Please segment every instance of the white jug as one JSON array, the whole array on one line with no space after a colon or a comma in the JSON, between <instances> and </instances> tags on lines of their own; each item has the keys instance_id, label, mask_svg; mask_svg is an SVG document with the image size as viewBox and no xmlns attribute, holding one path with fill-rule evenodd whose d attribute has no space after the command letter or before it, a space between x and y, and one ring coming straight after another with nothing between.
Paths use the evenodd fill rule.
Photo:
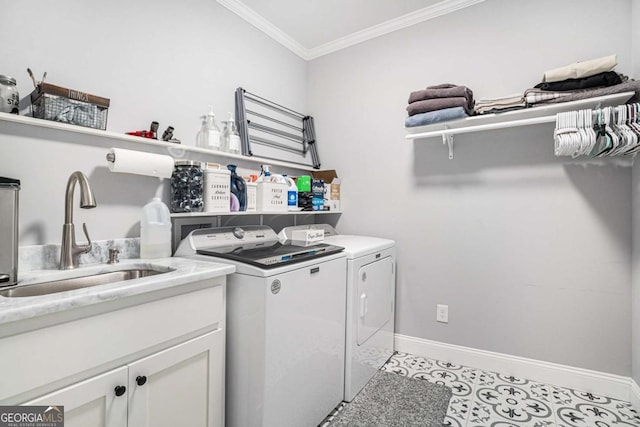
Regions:
<instances>
[{"instance_id":1,"label":"white jug","mask_svg":"<svg viewBox=\"0 0 640 427\"><path fill-rule=\"evenodd\" d=\"M143 207L141 223L140 257L145 259L154 258L163 258L171 256L171 226L170 213L168 207L162 202L160 198L153 198L152 201Z\"/></svg>"}]
</instances>

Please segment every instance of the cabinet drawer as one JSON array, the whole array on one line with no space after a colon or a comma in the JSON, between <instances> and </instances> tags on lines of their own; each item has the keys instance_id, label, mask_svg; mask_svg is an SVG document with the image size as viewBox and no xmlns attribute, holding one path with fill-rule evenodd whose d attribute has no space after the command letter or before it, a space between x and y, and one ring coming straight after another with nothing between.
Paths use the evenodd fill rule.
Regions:
<instances>
[{"instance_id":1,"label":"cabinet drawer","mask_svg":"<svg viewBox=\"0 0 640 427\"><path fill-rule=\"evenodd\" d=\"M225 312L224 305L224 278L218 278L213 281L217 286L154 301L13 336L0 340L0 379L0 402L12 403L9 398L72 376L87 371L103 366L108 368L115 363L125 363L153 350L157 351L162 344L205 328L211 330L223 328Z\"/></svg>"}]
</instances>

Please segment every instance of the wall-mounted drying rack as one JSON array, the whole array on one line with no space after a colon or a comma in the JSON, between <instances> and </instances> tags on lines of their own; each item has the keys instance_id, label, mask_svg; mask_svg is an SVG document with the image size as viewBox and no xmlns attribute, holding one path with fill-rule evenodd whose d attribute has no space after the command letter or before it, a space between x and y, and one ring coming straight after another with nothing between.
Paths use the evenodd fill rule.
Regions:
<instances>
[{"instance_id":1,"label":"wall-mounted drying rack","mask_svg":"<svg viewBox=\"0 0 640 427\"><path fill-rule=\"evenodd\" d=\"M453 135L462 134L547 123L556 123L556 113L574 110L605 107L624 103L636 93L632 91L562 103L550 104L502 113L489 114L425 126L405 128L409 134L404 138L414 140L435 137L442 137L442 143L448 145L449 153L449 160L454 158L454 144Z\"/></svg>"},{"instance_id":2,"label":"wall-mounted drying rack","mask_svg":"<svg viewBox=\"0 0 640 427\"><path fill-rule=\"evenodd\" d=\"M235 104L236 121L242 145L242 153L246 156L254 156L253 144L257 144L267 147L267 152L276 153L278 157L260 153L261 157L271 159L281 160L288 157L290 162L320 169L320 160L318 154L313 117L300 113L257 95L249 92L240 87L236 89ZM310 159L306 156L310 154Z\"/></svg>"}]
</instances>

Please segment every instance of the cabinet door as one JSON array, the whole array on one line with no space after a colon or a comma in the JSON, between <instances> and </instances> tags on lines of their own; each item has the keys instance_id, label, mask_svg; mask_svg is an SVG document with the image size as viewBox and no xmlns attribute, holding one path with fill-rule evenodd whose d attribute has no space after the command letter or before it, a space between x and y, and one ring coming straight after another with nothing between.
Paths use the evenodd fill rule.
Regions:
<instances>
[{"instance_id":1,"label":"cabinet door","mask_svg":"<svg viewBox=\"0 0 640 427\"><path fill-rule=\"evenodd\" d=\"M224 330L218 330L160 352L129 365L129 402L128 427L174 427L178 426L201 427L223 427L224 420Z\"/></svg>"},{"instance_id":2,"label":"cabinet door","mask_svg":"<svg viewBox=\"0 0 640 427\"><path fill-rule=\"evenodd\" d=\"M128 379L127 368L123 367L89 379L25 403L24 405L64 406L65 427L127 427L127 402L126 389L121 391L122 395L116 396L115 387L125 387Z\"/></svg>"}]
</instances>

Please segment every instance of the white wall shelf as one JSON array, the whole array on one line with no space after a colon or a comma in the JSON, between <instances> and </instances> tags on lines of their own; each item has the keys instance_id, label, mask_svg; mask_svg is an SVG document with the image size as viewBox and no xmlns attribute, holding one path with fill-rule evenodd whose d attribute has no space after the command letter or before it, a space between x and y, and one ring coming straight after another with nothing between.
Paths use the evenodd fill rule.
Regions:
<instances>
[{"instance_id":1,"label":"white wall shelf","mask_svg":"<svg viewBox=\"0 0 640 427\"><path fill-rule=\"evenodd\" d=\"M225 158L239 160L254 163L285 167L297 170L311 171L316 170L310 165L305 165L284 161L262 158L254 156L246 156L210 150L182 144L169 143L164 141L128 135L110 131L106 131L36 118L0 112L0 122L9 122L27 126L31 126L78 134L128 142L128 148L136 149L136 145L161 147L184 150L186 152L196 153L210 156L216 159Z\"/></svg>"},{"instance_id":2,"label":"white wall shelf","mask_svg":"<svg viewBox=\"0 0 640 427\"><path fill-rule=\"evenodd\" d=\"M568 111L609 106L623 104L636 93L632 91L562 103L550 104L502 113L490 114L424 126L404 128L409 133L405 138L409 140L414 140L435 137L442 137L443 144L449 144L449 158L453 160L453 135L516 127L555 122L557 113Z\"/></svg>"}]
</instances>

